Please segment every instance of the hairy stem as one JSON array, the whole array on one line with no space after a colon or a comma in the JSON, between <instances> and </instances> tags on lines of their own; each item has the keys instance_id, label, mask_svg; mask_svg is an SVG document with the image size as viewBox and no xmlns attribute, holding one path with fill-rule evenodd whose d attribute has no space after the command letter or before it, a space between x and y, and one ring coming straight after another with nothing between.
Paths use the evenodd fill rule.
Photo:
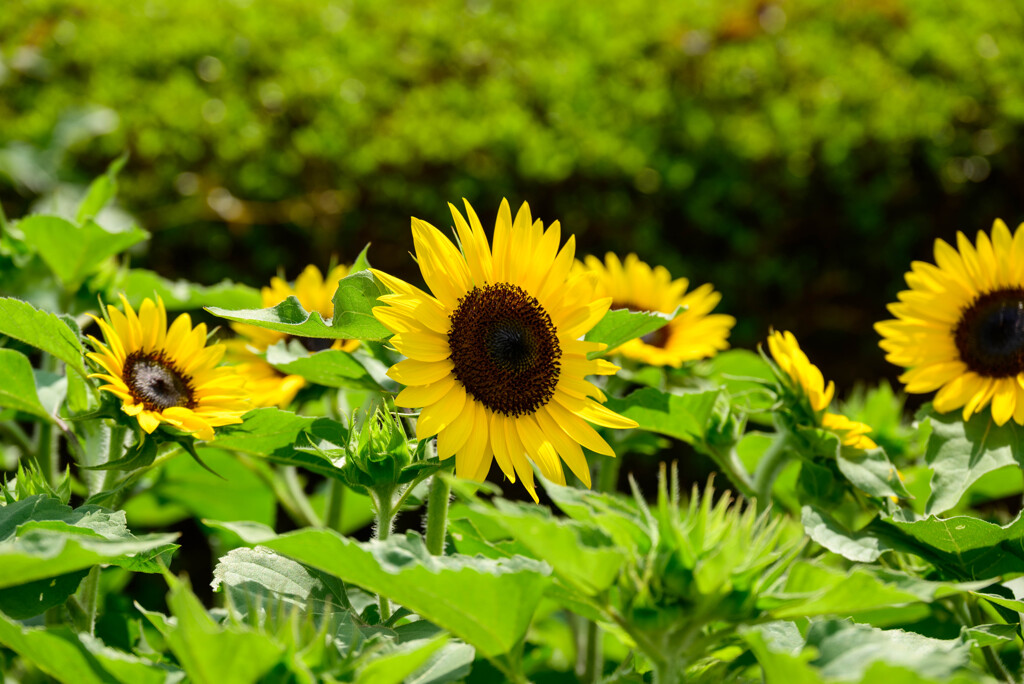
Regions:
<instances>
[{"instance_id":1,"label":"hairy stem","mask_svg":"<svg viewBox=\"0 0 1024 684\"><path fill-rule=\"evenodd\" d=\"M444 555L450 492L450 483L439 473L435 473L432 478L428 496L426 520L427 520L426 545L429 552L433 555Z\"/></svg>"}]
</instances>

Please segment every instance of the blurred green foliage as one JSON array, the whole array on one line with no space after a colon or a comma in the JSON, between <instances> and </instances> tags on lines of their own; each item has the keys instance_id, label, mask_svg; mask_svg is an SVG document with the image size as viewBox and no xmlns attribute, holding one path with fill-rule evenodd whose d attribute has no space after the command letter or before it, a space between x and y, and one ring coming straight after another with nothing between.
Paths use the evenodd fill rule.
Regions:
<instances>
[{"instance_id":1,"label":"blurred green foliage","mask_svg":"<svg viewBox=\"0 0 1024 684\"><path fill-rule=\"evenodd\" d=\"M410 214L447 227L445 202L467 197L488 221L502 196L531 202L536 217L560 220L590 251L632 251L698 283L710 280L726 295L720 308L741 318L733 343L748 347L763 337L769 324L794 331L840 385L886 370L869 324L882 318L912 258L930 258L930 239L988 227L998 215L1014 226L1024 215L1019 203L1024 169L1017 140L1024 127L1024 3L910 0L680 2L455 0L349 2L154 0L24 0L5 5L0 20L0 200L16 216L38 195L55 196L97 174L125 149L131 156L122 178L121 201L155 236L141 263L167 276L214 282L228 276L258 287L282 265L292 278L309 261L325 266L330 252L350 261L367 241L374 242L374 264L413 277L408 226Z\"/></svg>"}]
</instances>

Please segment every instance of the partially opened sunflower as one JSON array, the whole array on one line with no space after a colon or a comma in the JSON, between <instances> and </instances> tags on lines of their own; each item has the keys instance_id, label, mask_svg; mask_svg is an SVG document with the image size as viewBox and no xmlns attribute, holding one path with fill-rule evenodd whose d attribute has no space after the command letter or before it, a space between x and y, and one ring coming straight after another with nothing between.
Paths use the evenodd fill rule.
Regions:
<instances>
[{"instance_id":1,"label":"partially opened sunflower","mask_svg":"<svg viewBox=\"0 0 1024 684\"><path fill-rule=\"evenodd\" d=\"M768 338L768 346L772 359L784 375L784 383L795 396L804 398L817 425L836 434L844 445L860 449L872 449L878 446L868 435L872 428L866 424L852 420L841 414L831 413L826 410L831 403L835 389L834 383L830 380L826 386L820 369L809 361L793 334L789 332L772 331Z\"/></svg>"},{"instance_id":2,"label":"partially opened sunflower","mask_svg":"<svg viewBox=\"0 0 1024 684\"><path fill-rule=\"evenodd\" d=\"M636 428L636 423L602 406L605 396L586 376L614 374L619 368L603 359L587 360L587 354L604 346L579 339L603 317L611 303L611 297L595 298L589 274L572 274L576 242L571 235L563 247L558 221L545 230L524 202L513 221L507 201L501 202L491 245L473 208L466 202L466 218L450 204L461 251L434 226L413 217L412 229L417 261L430 293L380 271L373 272L394 294L382 296L373 314L394 334L390 344L407 358L390 368L388 376L407 386L396 398L397 406L422 409L417 424L417 438L426 439L436 435L440 458L456 457L456 474L481 481L487 474L493 459L511 482L518 477L536 501L531 460L550 481L565 484L560 458L583 483L590 487L590 472L582 447L613 457L614 451L589 423L612 428Z\"/></svg>"},{"instance_id":3,"label":"partially opened sunflower","mask_svg":"<svg viewBox=\"0 0 1024 684\"><path fill-rule=\"evenodd\" d=\"M193 328L188 314L181 314L168 329L166 313L162 300L144 299L137 314L122 294L123 312L113 306L107 306L108 321L94 317L104 336L105 343L90 335L90 341L97 352L86 355L105 371L92 375L107 382L99 389L112 393L122 401L122 411L137 419L141 428L151 434L163 423L206 440L214 439L214 428L242 422L241 415L250 408L244 387L245 381L231 366L218 366L226 350L222 344L207 345L207 329L204 322Z\"/></svg>"},{"instance_id":4,"label":"partially opened sunflower","mask_svg":"<svg viewBox=\"0 0 1024 684\"><path fill-rule=\"evenodd\" d=\"M1003 220L996 220L990 237L979 230L975 245L962 233L957 233L957 249L942 240L934 241L935 264L914 261L905 277L909 289L898 293L899 302L887 306L896 319L876 323L875 329L882 337L880 344L889 362L907 369L900 377L909 393L936 392L932 406L941 413L961 409L964 421L991 404L991 416L998 426L1011 420L1024 426L1024 223L1012 235Z\"/></svg>"}]
</instances>

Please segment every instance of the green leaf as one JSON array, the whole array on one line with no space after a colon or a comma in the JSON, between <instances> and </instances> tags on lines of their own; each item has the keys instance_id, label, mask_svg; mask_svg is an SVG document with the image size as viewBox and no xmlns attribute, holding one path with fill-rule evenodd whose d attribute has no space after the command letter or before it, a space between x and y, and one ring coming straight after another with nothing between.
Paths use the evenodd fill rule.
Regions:
<instances>
[{"instance_id":1,"label":"green leaf","mask_svg":"<svg viewBox=\"0 0 1024 684\"><path fill-rule=\"evenodd\" d=\"M166 601L176 621L171 623L158 614L143 610L142 612L163 635L169 647L191 680L199 684L222 684L226 682L256 682L279 662L284 654L284 647L268 636L243 626L228 623L220 625L213 620L186 583L168 574L166 576L171 588Z\"/></svg>"},{"instance_id":2,"label":"green leaf","mask_svg":"<svg viewBox=\"0 0 1024 684\"><path fill-rule=\"evenodd\" d=\"M89 570L80 570L51 578L42 579L11 587L0 589L0 612L17 620L23 620L43 613L50 608L64 604L68 597L75 593L82 579L88 574Z\"/></svg>"},{"instance_id":3,"label":"green leaf","mask_svg":"<svg viewBox=\"0 0 1024 684\"><path fill-rule=\"evenodd\" d=\"M638 422L640 428L682 440L692 444L702 442L706 433L706 428L714 410L720 391L715 390L668 393L652 388L642 388L623 398L610 398L605 405L612 410Z\"/></svg>"},{"instance_id":4,"label":"green leaf","mask_svg":"<svg viewBox=\"0 0 1024 684\"><path fill-rule=\"evenodd\" d=\"M609 310L605 315L585 336L586 341L602 343L608 345L605 349L587 354L591 359L606 355L629 340L645 336L662 328L684 311L685 307L679 306L671 313L649 311L637 312L626 309Z\"/></svg>"},{"instance_id":5,"label":"green leaf","mask_svg":"<svg viewBox=\"0 0 1024 684\"><path fill-rule=\"evenodd\" d=\"M236 309L258 308L263 305L259 290L245 285L225 280L217 284L209 286L198 285L184 280L168 280L151 271L143 269L127 269L117 273L106 289L112 298L119 292L124 292L131 304L137 308L146 297L160 296L168 310L183 310L198 309L204 306L214 306Z\"/></svg>"},{"instance_id":6,"label":"green leaf","mask_svg":"<svg viewBox=\"0 0 1024 684\"><path fill-rule=\"evenodd\" d=\"M846 620L833 620L811 623L807 633L806 645L817 649L818 655L812 662L826 679L833 678L847 680L859 678L865 675L869 667L877 663L906 667L922 676L944 679L968 664L970 657L970 645L961 639L946 640L936 639L901 630L884 630Z\"/></svg>"},{"instance_id":7,"label":"green leaf","mask_svg":"<svg viewBox=\"0 0 1024 684\"><path fill-rule=\"evenodd\" d=\"M356 273L370 268L370 263L368 259L368 251L372 243L367 243L350 267L349 269L349 273Z\"/></svg>"},{"instance_id":8,"label":"green leaf","mask_svg":"<svg viewBox=\"0 0 1024 684\"><path fill-rule=\"evenodd\" d=\"M21 626L0 614L0 643L20 655L44 673L65 684L160 684L175 680L180 671L173 667L109 648L87 633L77 634L64 627L45 629Z\"/></svg>"},{"instance_id":9,"label":"green leaf","mask_svg":"<svg viewBox=\"0 0 1024 684\"><path fill-rule=\"evenodd\" d=\"M434 639L413 641L402 645L394 651L375 658L364 668L360 671L355 684L402 684L409 681L409 677L420 668L445 645L448 637L443 635Z\"/></svg>"},{"instance_id":10,"label":"green leaf","mask_svg":"<svg viewBox=\"0 0 1024 684\"><path fill-rule=\"evenodd\" d=\"M983 647L988 646L999 646L1015 641L1018 629L1018 625L1012 624L986 624L963 628L964 638L972 640L979 646Z\"/></svg>"},{"instance_id":11,"label":"green leaf","mask_svg":"<svg viewBox=\"0 0 1024 684\"><path fill-rule=\"evenodd\" d=\"M36 580L54 577L100 564L114 564L139 572L158 572L162 568L160 559L166 560L177 546L171 543L177 534L153 534L134 536L127 529L124 511L112 511L89 505L73 509L41 494L8 504L0 509L0 588L22 585Z\"/></svg>"},{"instance_id":12,"label":"green leaf","mask_svg":"<svg viewBox=\"0 0 1024 684\"><path fill-rule=\"evenodd\" d=\"M507 533L529 551L530 556L546 562L552 566L555 574L575 590L587 596L594 596L607 589L614 583L627 559L627 553L612 542L611 538L593 526L554 518L548 510L531 505L517 504L500 499L495 499L496 508L475 507L477 515L500 525Z\"/></svg>"},{"instance_id":13,"label":"green leaf","mask_svg":"<svg viewBox=\"0 0 1024 684\"><path fill-rule=\"evenodd\" d=\"M150 237L147 232L134 226L128 230L119 232L109 231L89 219L79 227L59 217L33 214L16 225L23 232L25 242L31 245L69 291L77 290L87 276L99 270L104 260Z\"/></svg>"},{"instance_id":14,"label":"green leaf","mask_svg":"<svg viewBox=\"0 0 1024 684\"><path fill-rule=\"evenodd\" d=\"M0 378L4 378L0 384L0 407L10 408L36 416L52 422L53 418L40 402L31 364L28 358L16 350L0 348Z\"/></svg>"},{"instance_id":15,"label":"green leaf","mask_svg":"<svg viewBox=\"0 0 1024 684\"><path fill-rule=\"evenodd\" d=\"M26 302L12 298L0 298L0 333L21 341L48 353L65 362L67 366L81 375L86 376L82 346L76 334L54 314L37 309Z\"/></svg>"},{"instance_id":16,"label":"green leaf","mask_svg":"<svg viewBox=\"0 0 1024 684\"><path fill-rule=\"evenodd\" d=\"M775 600L766 596L763 600L774 616L782 619L822 615L860 615L882 608L917 602L930 603L938 599L969 592L990 585L987 581L967 583L932 582L894 571L885 570L872 566L856 566L848 572L825 567L814 562L806 561L794 564L786 580L784 592L780 597L790 597L776 608L769 605ZM797 600L793 600L793 596L802 596Z\"/></svg>"},{"instance_id":17,"label":"green leaf","mask_svg":"<svg viewBox=\"0 0 1024 684\"><path fill-rule=\"evenodd\" d=\"M273 407L255 409L244 415L242 424L219 428L214 441L209 446L265 458L278 464L298 466L334 479L340 476L341 459L331 458L329 449L338 447L331 439L338 439L340 424L325 418L315 418L302 416ZM311 438L302 433L310 433ZM318 448L323 441L323 448Z\"/></svg>"},{"instance_id":18,"label":"green leaf","mask_svg":"<svg viewBox=\"0 0 1024 684\"><path fill-rule=\"evenodd\" d=\"M213 315L230 320L284 333L297 337L340 339L350 338L341 328L333 328L328 321L324 320L319 312L307 312L296 297L290 296L271 308L230 310L225 308L206 306L206 310Z\"/></svg>"},{"instance_id":19,"label":"green leaf","mask_svg":"<svg viewBox=\"0 0 1024 684\"><path fill-rule=\"evenodd\" d=\"M837 465L841 473L856 487L869 494L881 498L895 496L910 498L910 494L901 482L896 469L882 448L863 450L843 446L839 451L836 458Z\"/></svg>"},{"instance_id":20,"label":"green leaf","mask_svg":"<svg viewBox=\"0 0 1024 684\"><path fill-rule=\"evenodd\" d=\"M887 524L899 530L909 539L925 547L930 556L929 560L970 579L990 578L1006 574L1024 572L1024 519L1019 514L1016 519L1004 527L969 516L961 516L944 519L932 517L912 522L886 520Z\"/></svg>"},{"instance_id":21,"label":"green leaf","mask_svg":"<svg viewBox=\"0 0 1024 684\"><path fill-rule=\"evenodd\" d=\"M286 610L312 611L316 615L322 615L328 611L344 611L343 597L334 592L344 591L340 586L333 591L325 584L319 573L264 547L234 549L220 559L214 571L213 588L224 592L229 603L239 615L246 616L255 611L257 615L275 614L282 607Z\"/></svg>"},{"instance_id":22,"label":"green leaf","mask_svg":"<svg viewBox=\"0 0 1024 684\"><path fill-rule=\"evenodd\" d=\"M458 556L437 557L429 554L421 538L413 533L405 537L393 537L384 542L358 543L331 530L303 529L266 540L262 534L247 538L249 530L242 528L236 532L249 543L260 543L294 559L370 591L386 596L475 646L483 656L494 656L508 652L522 639L545 588L551 582L547 565L521 557L505 560L496 560Z\"/></svg>"},{"instance_id":23,"label":"green leaf","mask_svg":"<svg viewBox=\"0 0 1024 684\"><path fill-rule=\"evenodd\" d=\"M954 507L968 488L984 474L1008 465L1024 467L1024 428L1011 420L1001 427L995 425L987 409L975 415L965 423L958 411L942 414L927 406L918 413L918 418L929 422L933 432L927 444L926 461L933 470L932 495L927 504L926 514L937 514Z\"/></svg>"},{"instance_id":24,"label":"green leaf","mask_svg":"<svg viewBox=\"0 0 1024 684\"><path fill-rule=\"evenodd\" d=\"M105 173L97 178L91 183L87 192L79 207L76 217L76 223L81 224L86 220L94 218L113 198L117 191L117 176L127 160L128 156L124 153L110 164Z\"/></svg>"},{"instance_id":25,"label":"green leaf","mask_svg":"<svg viewBox=\"0 0 1024 684\"><path fill-rule=\"evenodd\" d=\"M352 354L341 350L326 350L310 354L303 349L301 353L296 353L295 344L288 345L282 342L267 348L266 361L281 373L299 375L314 384L330 387L349 387L373 389L379 390L379 386L366 369Z\"/></svg>"},{"instance_id":26,"label":"green leaf","mask_svg":"<svg viewBox=\"0 0 1024 684\"><path fill-rule=\"evenodd\" d=\"M883 553L893 549L886 542L870 532L850 532L830 516L816 508L811 506L803 506L802 511L802 524L808 536L814 541L829 550L855 562L872 562L878 559Z\"/></svg>"},{"instance_id":27,"label":"green leaf","mask_svg":"<svg viewBox=\"0 0 1024 684\"><path fill-rule=\"evenodd\" d=\"M333 298L334 312L332 327L345 333L343 337L350 339L381 340L390 337L391 332L372 315L372 308L378 305L377 298L390 292L368 269L351 273L340 281Z\"/></svg>"}]
</instances>

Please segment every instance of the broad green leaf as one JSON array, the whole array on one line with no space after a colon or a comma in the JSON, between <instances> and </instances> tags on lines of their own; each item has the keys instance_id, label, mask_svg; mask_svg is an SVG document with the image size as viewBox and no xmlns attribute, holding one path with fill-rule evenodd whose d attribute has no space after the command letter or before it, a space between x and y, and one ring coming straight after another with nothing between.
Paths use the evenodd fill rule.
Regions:
<instances>
[{"instance_id":1,"label":"broad green leaf","mask_svg":"<svg viewBox=\"0 0 1024 684\"><path fill-rule=\"evenodd\" d=\"M623 398L610 398L606 404L607 408L637 421L640 428L682 440L692 444L702 442L720 392L715 390L673 393L662 392L653 388L644 388L635 391Z\"/></svg>"},{"instance_id":2,"label":"broad green leaf","mask_svg":"<svg viewBox=\"0 0 1024 684\"><path fill-rule=\"evenodd\" d=\"M220 477L212 474L190 458L178 457L172 459L162 466L152 487L132 497L124 507L130 524L150 527L163 527L190 516L223 520L251 520L273 525L275 517L275 498L273 492L259 475L239 461L239 457L217 449L199 448L197 453ZM253 465L267 471L266 476L273 477L265 463L256 461Z\"/></svg>"},{"instance_id":3,"label":"broad green leaf","mask_svg":"<svg viewBox=\"0 0 1024 684\"><path fill-rule=\"evenodd\" d=\"M759 354L745 349L731 349L719 353L705 362L709 370L708 379L716 385L724 387L733 402L752 408L763 409L768 408L774 401L772 394L766 389L765 383L774 383L774 376L769 365Z\"/></svg>"},{"instance_id":4,"label":"broad green leaf","mask_svg":"<svg viewBox=\"0 0 1024 684\"><path fill-rule=\"evenodd\" d=\"M204 306L213 306L237 309L258 308L263 305L259 290L246 285L225 280L217 284L209 286L198 285L184 280L173 280L166 279L151 271L143 269L127 269L117 273L106 289L112 297L123 291L132 305L138 307L145 298L159 296L168 310L183 310L198 309Z\"/></svg>"},{"instance_id":5,"label":"broad green leaf","mask_svg":"<svg viewBox=\"0 0 1024 684\"><path fill-rule=\"evenodd\" d=\"M824 677L849 680L862 677L873 664L878 662L908 668L922 676L944 679L968 664L970 657L970 644L960 639L946 640L936 639L901 630L884 630L846 620L833 620L812 623L807 631L806 645L817 649L817 656L812 662Z\"/></svg>"},{"instance_id":6,"label":"broad green leaf","mask_svg":"<svg viewBox=\"0 0 1024 684\"><path fill-rule=\"evenodd\" d=\"M571 519L596 526L615 541L616 545L628 551L643 554L649 552L651 540L641 513L634 504L633 500L611 494L591 491L573 487L566 487L544 482L545 491L559 509Z\"/></svg>"},{"instance_id":7,"label":"broad green leaf","mask_svg":"<svg viewBox=\"0 0 1024 684\"><path fill-rule=\"evenodd\" d=\"M26 302L12 298L0 298L0 335L6 335L44 351L65 362L69 368L82 375L86 375L82 346L76 334L54 314L37 309Z\"/></svg>"},{"instance_id":8,"label":"broad green leaf","mask_svg":"<svg viewBox=\"0 0 1024 684\"><path fill-rule=\"evenodd\" d=\"M87 634L77 634L64 627L46 629L21 626L0 613L0 643L14 651L48 675L65 684L165 684L176 679L175 674L181 672L172 666L147 660L138 656L113 649Z\"/></svg>"},{"instance_id":9,"label":"broad green leaf","mask_svg":"<svg viewBox=\"0 0 1024 684\"><path fill-rule=\"evenodd\" d=\"M0 407L10 408L42 418L48 421L52 421L52 416L43 406L39 399L32 367L28 358L16 350L0 348Z\"/></svg>"},{"instance_id":10,"label":"broad green leaf","mask_svg":"<svg viewBox=\"0 0 1024 684\"><path fill-rule=\"evenodd\" d=\"M1018 625L1012 624L986 624L964 628L964 638L972 640L979 646L997 646L1013 642L1016 638L1018 629Z\"/></svg>"},{"instance_id":11,"label":"broad green leaf","mask_svg":"<svg viewBox=\"0 0 1024 684\"><path fill-rule=\"evenodd\" d=\"M596 358L608 354L626 342L649 335L662 328L684 311L686 307L678 306L674 312L669 313L650 311L637 312L626 309L609 310L605 315L585 336L586 341L602 343L608 345L605 349L587 354L589 358Z\"/></svg>"},{"instance_id":12,"label":"broad green leaf","mask_svg":"<svg viewBox=\"0 0 1024 684\"><path fill-rule=\"evenodd\" d=\"M404 684L439 684L463 680L470 672L475 656L475 650L471 645L452 640L448 640L440 650L434 652L423 665L406 679Z\"/></svg>"},{"instance_id":13,"label":"broad green leaf","mask_svg":"<svg viewBox=\"0 0 1024 684\"><path fill-rule=\"evenodd\" d=\"M331 327L329 320L325 321L319 312L307 312L296 297L290 296L273 307L235 310L209 306L204 307L213 315L230 320L284 333L297 337L344 339L350 338L342 330Z\"/></svg>"},{"instance_id":14,"label":"broad green leaf","mask_svg":"<svg viewBox=\"0 0 1024 684\"><path fill-rule=\"evenodd\" d=\"M21 620L40 615L50 608L64 604L68 597L75 593L82 579L88 574L89 570L79 570L52 578L46 578L11 587L0 589L0 612L14 619Z\"/></svg>"},{"instance_id":15,"label":"broad green leaf","mask_svg":"<svg viewBox=\"0 0 1024 684\"><path fill-rule=\"evenodd\" d=\"M169 575L165 575L172 588L167 597L168 608L177 620L172 623L148 611L142 611L162 633L170 648L190 679L198 684L222 684L226 682L256 682L279 662L284 654L284 647L268 636L241 625L220 625L211 618L187 584Z\"/></svg>"},{"instance_id":16,"label":"broad green leaf","mask_svg":"<svg viewBox=\"0 0 1024 684\"><path fill-rule=\"evenodd\" d=\"M802 600L788 601L770 611L776 618L789 619L819 615L859 615L885 607L917 602L929 603L938 599L967 592L987 586L990 582L960 583L934 582L920 579L909 575L868 566L857 566L847 572L824 567L812 562L799 562L792 567L786 580L784 592L780 597L802 596ZM764 607L770 607L771 599L765 598Z\"/></svg>"},{"instance_id":17,"label":"broad green leaf","mask_svg":"<svg viewBox=\"0 0 1024 684\"><path fill-rule=\"evenodd\" d=\"M343 331L346 339L382 340L390 336L391 332L372 315L372 308L378 305L377 298L390 292L368 269L351 273L340 281L333 298L334 316L331 324L334 329Z\"/></svg>"},{"instance_id":18,"label":"broad green leaf","mask_svg":"<svg viewBox=\"0 0 1024 684\"><path fill-rule=\"evenodd\" d=\"M765 684L823 684L823 679L808 663L814 656L810 653L800 653L800 648L794 649L788 648L784 650L772 647L762 630L748 630L740 633L756 658L763 671Z\"/></svg>"},{"instance_id":19,"label":"broad green leaf","mask_svg":"<svg viewBox=\"0 0 1024 684\"><path fill-rule=\"evenodd\" d=\"M297 353L293 345L279 343L267 348L266 361L282 373L298 375L315 384L330 387L352 387L374 389L379 389L379 385L371 376L363 365L350 353L336 349L326 350L310 354L303 349L301 354Z\"/></svg>"},{"instance_id":20,"label":"broad green leaf","mask_svg":"<svg viewBox=\"0 0 1024 684\"><path fill-rule=\"evenodd\" d=\"M250 543L260 543L294 559L370 591L386 596L475 646L482 655L494 656L508 652L523 637L545 588L550 582L548 566L522 557L500 560L454 556L438 557L430 555L420 537L412 533L405 537L393 537L384 542L358 543L331 530L303 529L266 540L263 535L246 538L247 530L239 529L240 536Z\"/></svg>"},{"instance_id":21,"label":"broad green leaf","mask_svg":"<svg viewBox=\"0 0 1024 684\"><path fill-rule=\"evenodd\" d=\"M954 507L971 484L984 474L1007 465L1024 466L1024 428L1011 420L1001 427L996 425L987 409L975 415L965 423L958 411L942 414L927 406L918 413L919 419L928 421L933 429L927 447L926 460L933 470L932 495L927 504L926 514L937 514Z\"/></svg>"},{"instance_id":22,"label":"broad green leaf","mask_svg":"<svg viewBox=\"0 0 1024 684\"><path fill-rule=\"evenodd\" d=\"M87 219L91 219L101 212L116 194L117 190L117 176L127 160L127 152L112 162L104 174L96 178L90 185L87 192L80 205L76 217L76 223L80 224Z\"/></svg>"},{"instance_id":23,"label":"broad green leaf","mask_svg":"<svg viewBox=\"0 0 1024 684\"><path fill-rule=\"evenodd\" d=\"M847 447L842 447L836 457L837 466L842 474L857 488L873 496L882 498L893 496L909 498L910 494L901 482L895 467L881 448L864 450Z\"/></svg>"},{"instance_id":24,"label":"broad green leaf","mask_svg":"<svg viewBox=\"0 0 1024 684\"><path fill-rule=\"evenodd\" d=\"M370 267L370 263L368 259L368 251L372 243L367 243L350 267L349 273L354 273L369 269Z\"/></svg>"},{"instance_id":25,"label":"broad green leaf","mask_svg":"<svg viewBox=\"0 0 1024 684\"><path fill-rule=\"evenodd\" d=\"M961 516L944 519L932 517L912 522L889 520L885 522L903 533L911 540L923 546L931 556L929 560L962 577L970 579L989 578L1012 573L1024 573L1024 519L1020 515L1005 527L968 516Z\"/></svg>"},{"instance_id":26,"label":"broad green leaf","mask_svg":"<svg viewBox=\"0 0 1024 684\"><path fill-rule=\"evenodd\" d=\"M57 415L61 406L64 402L67 394L68 382L68 375L52 373L44 370L33 369L34 382L38 398L44 410L51 416ZM71 377L79 377L72 374Z\"/></svg>"},{"instance_id":27,"label":"broad green leaf","mask_svg":"<svg viewBox=\"0 0 1024 684\"><path fill-rule=\"evenodd\" d=\"M546 509L508 502L497 498L495 509L477 507L476 512L502 526L508 534L529 550L531 556L552 565L555 575L586 596L594 596L610 587L616 580L627 559L626 551L616 546L609 537L593 526L554 518Z\"/></svg>"},{"instance_id":28,"label":"broad green leaf","mask_svg":"<svg viewBox=\"0 0 1024 684\"><path fill-rule=\"evenodd\" d=\"M257 546L253 548L242 548L234 549L220 559L214 571L213 588L224 592L228 602L239 615L246 616L255 610L261 619L268 614L274 615L283 605L285 610L313 611L314 615L322 615L329 611L344 611L343 596L337 595L344 589L339 585L333 590L327 586L319 573L264 547Z\"/></svg>"},{"instance_id":29,"label":"broad green leaf","mask_svg":"<svg viewBox=\"0 0 1024 684\"><path fill-rule=\"evenodd\" d=\"M149 234L136 226L126 231L114 232L107 230L88 218L80 227L58 217L42 215L32 215L16 224L24 235L25 242L32 246L68 290L77 290L86 277L100 268L104 260L148 238Z\"/></svg>"},{"instance_id":30,"label":"broad green leaf","mask_svg":"<svg viewBox=\"0 0 1024 684\"><path fill-rule=\"evenodd\" d=\"M803 506L802 511L802 524L808 536L814 541L829 550L855 562L872 562L878 559L883 553L893 548L877 536L865 531L851 532L827 514L812 506Z\"/></svg>"},{"instance_id":31,"label":"broad green leaf","mask_svg":"<svg viewBox=\"0 0 1024 684\"><path fill-rule=\"evenodd\" d=\"M115 564L134 571L157 572L161 570L160 558L165 562L177 546L172 544L177 534L153 534L134 536L127 529L124 511L112 511L89 505L73 509L41 494L0 507L0 588L20 585L40 579L55 577L100 564Z\"/></svg>"},{"instance_id":32,"label":"broad green leaf","mask_svg":"<svg viewBox=\"0 0 1024 684\"><path fill-rule=\"evenodd\" d=\"M399 647L394 651L375 658L364 668L360 671L355 684L402 684L444 646L449 637L443 635L431 640L422 640L409 642Z\"/></svg>"}]
</instances>

